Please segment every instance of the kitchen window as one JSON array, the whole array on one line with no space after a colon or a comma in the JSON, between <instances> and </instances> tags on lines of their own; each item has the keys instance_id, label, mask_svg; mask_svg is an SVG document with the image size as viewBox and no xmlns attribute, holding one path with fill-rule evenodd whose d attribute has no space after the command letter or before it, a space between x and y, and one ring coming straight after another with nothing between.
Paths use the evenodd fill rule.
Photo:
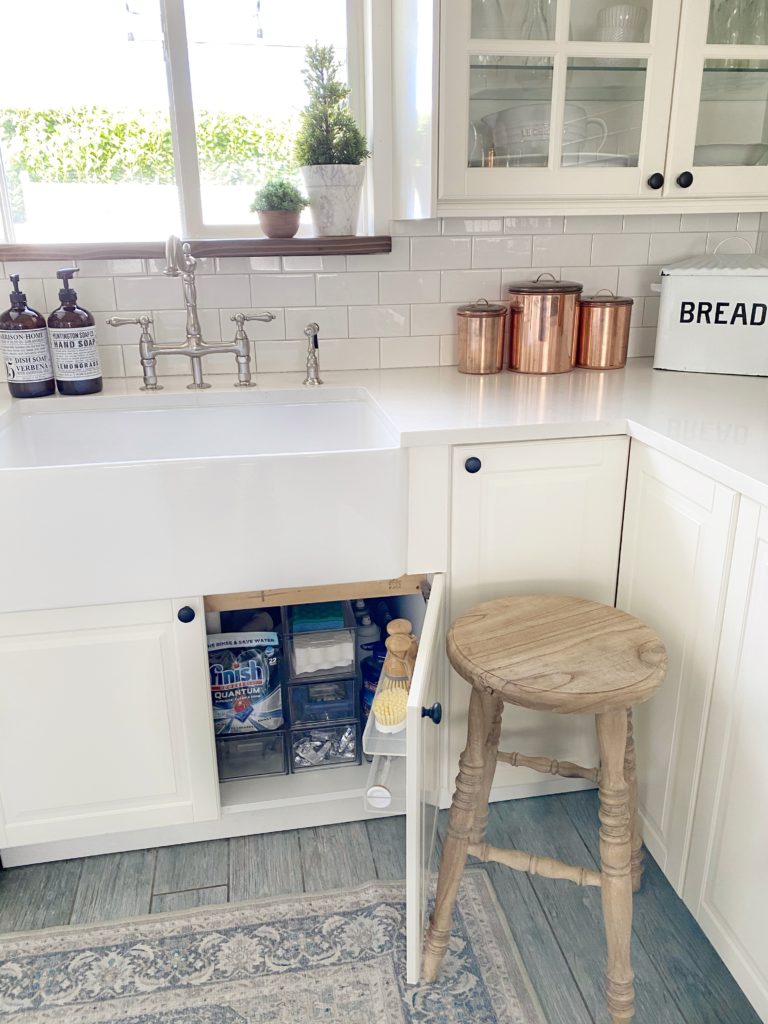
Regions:
<instances>
[{"instance_id":1,"label":"kitchen window","mask_svg":"<svg viewBox=\"0 0 768 1024\"><path fill-rule=\"evenodd\" d=\"M26 0L23 14L34 30L33 49L7 41L0 69L0 215L6 244L137 242L164 237L171 232L198 239L258 238L258 217L249 208L258 187L276 172L300 177L293 163L293 143L300 111L306 101L302 70L307 43L332 44L351 85L353 113L365 132L364 27L362 0L69 0ZM312 234L308 215L300 234Z\"/></svg>"}]
</instances>

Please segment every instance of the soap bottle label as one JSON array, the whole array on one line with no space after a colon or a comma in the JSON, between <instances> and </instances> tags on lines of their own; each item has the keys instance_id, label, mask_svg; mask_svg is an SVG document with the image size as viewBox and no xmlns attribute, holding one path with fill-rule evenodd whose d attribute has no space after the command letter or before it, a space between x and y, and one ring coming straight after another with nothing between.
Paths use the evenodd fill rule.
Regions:
<instances>
[{"instance_id":1,"label":"soap bottle label","mask_svg":"<svg viewBox=\"0 0 768 1024\"><path fill-rule=\"evenodd\" d=\"M8 380L14 383L31 383L52 380L53 372L46 328L36 329L0 331L0 343Z\"/></svg>"},{"instance_id":2,"label":"soap bottle label","mask_svg":"<svg viewBox=\"0 0 768 1024\"><path fill-rule=\"evenodd\" d=\"M102 377L95 330L93 326L70 328L49 328L49 334L56 378L60 380L81 380Z\"/></svg>"}]
</instances>

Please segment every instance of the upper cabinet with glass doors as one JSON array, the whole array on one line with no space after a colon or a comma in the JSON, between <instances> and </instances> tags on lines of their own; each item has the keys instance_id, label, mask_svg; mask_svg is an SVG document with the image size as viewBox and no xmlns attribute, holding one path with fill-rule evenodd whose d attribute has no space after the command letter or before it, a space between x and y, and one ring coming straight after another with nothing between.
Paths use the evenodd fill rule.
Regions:
<instances>
[{"instance_id":1,"label":"upper cabinet with glass doors","mask_svg":"<svg viewBox=\"0 0 768 1024\"><path fill-rule=\"evenodd\" d=\"M697 207L724 208L737 202L739 209L757 208L768 190L768 106L768 0L636 0L631 4L606 4L606 0L442 0L438 212L479 212L503 202L522 210L593 209L626 211L628 199L638 211Z\"/></svg>"}]
</instances>

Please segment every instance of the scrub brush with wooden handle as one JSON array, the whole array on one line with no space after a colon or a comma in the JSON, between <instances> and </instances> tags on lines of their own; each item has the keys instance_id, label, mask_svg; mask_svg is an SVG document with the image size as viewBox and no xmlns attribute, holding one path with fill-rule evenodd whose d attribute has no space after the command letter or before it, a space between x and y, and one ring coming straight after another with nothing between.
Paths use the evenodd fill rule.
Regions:
<instances>
[{"instance_id":1,"label":"scrub brush with wooden handle","mask_svg":"<svg viewBox=\"0 0 768 1024\"><path fill-rule=\"evenodd\" d=\"M372 711L376 719L377 726L383 731L395 732L404 727L406 718L407 702L411 678L411 671L407 657L411 644L410 635L396 634L388 637L385 642L387 653L372 705Z\"/></svg>"}]
</instances>

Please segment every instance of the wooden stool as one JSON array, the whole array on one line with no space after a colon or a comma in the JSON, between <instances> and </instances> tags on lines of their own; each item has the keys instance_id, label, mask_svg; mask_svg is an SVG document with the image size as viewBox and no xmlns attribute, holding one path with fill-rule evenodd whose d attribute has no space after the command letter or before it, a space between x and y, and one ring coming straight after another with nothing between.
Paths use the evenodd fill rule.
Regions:
<instances>
[{"instance_id":1,"label":"wooden stool","mask_svg":"<svg viewBox=\"0 0 768 1024\"><path fill-rule=\"evenodd\" d=\"M664 679L667 653L658 637L637 619L612 607L576 598L542 595L502 598L473 608L454 622L446 640L449 659L455 670L472 685L466 748L461 756L440 867L435 904L425 942L423 977L427 982L436 979L450 936L452 910L468 855L547 877L601 887L607 947L607 1000L613 1023L630 1021L634 1015L633 974L630 957L632 893L639 888L642 871L641 839L636 820L636 774L631 722L631 707L648 699ZM567 777L583 777L600 783L600 872L515 850L495 848L485 842L489 797L497 761ZM518 754L497 752L504 702L536 710L595 714L600 754L599 769Z\"/></svg>"}]
</instances>

